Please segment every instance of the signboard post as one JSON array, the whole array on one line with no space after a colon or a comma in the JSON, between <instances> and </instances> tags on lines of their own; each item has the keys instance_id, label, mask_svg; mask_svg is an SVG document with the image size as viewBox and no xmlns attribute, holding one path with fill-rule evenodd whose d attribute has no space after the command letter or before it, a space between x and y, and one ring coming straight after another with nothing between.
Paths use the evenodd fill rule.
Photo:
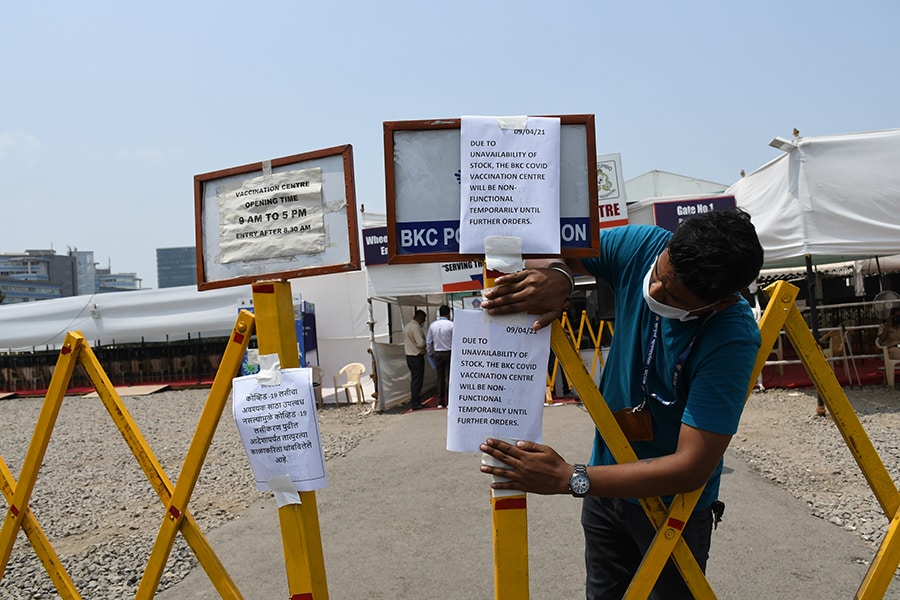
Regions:
<instances>
[{"instance_id":1,"label":"signboard post","mask_svg":"<svg viewBox=\"0 0 900 600\"><path fill-rule=\"evenodd\" d=\"M593 114L556 117L463 117L459 119L384 123L388 262L394 264L470 262L484 263L484 287L491 285L493 277L522 268L523 257L550 256L585 257L599 254L597 175ZM540 440L549 346L549 330L533 332L529 315L493 317L481 311L460 309L455 312L448 407L448 450L477 451L486 437ZM491 490L494 537L495 599L528 598L528 566L526 494L516 491Z\"/></svg>"},{"instance_id":2,"label":"signboard post","mask_svg":"<svg viewBox=\"0 0 900 600\"><path fill-rule=\"evenodd\" d=\"M198 175L194 178L198 284L200 290L252 283L260 360L266 359L272 379L280 379L282 370L299 368L298 337L289 278L358 270L360 266L352 154L352 147L346 145ZM328 594L315 491L327 483L318 435L312 435L319 448L311 448L310 431L318 432L308 421L316 418L311 379L305 373L299 377L308 384L279 389L277 399L259 390L252 392L252 399L266 397L266 403L244 402L248 423L237 423L243 434L255 426L262 434L244 441L252 467L270 476L265 483L276 495L291 598L328 599ZM263 412L266 423L249 422L257 411L271 409L277 412ZM274 463L252 454L272 451Z\"/></svg>"},{"instance_id":3,"label":"signboard post","mask_svg":"<svg viewBox=\"0 0 900 600\"><path fill-rule=\"evenodd\" d=\"M290 596L300 598L305 597L328 600L327 583L315 491L295 491L279 490L281 494L278 509ZM278 355L281 368L298 368L299 363L290 284L284 281L258 282L252 286L257 328L258 345L261 355Z\"/></svg>"}]
</instances>

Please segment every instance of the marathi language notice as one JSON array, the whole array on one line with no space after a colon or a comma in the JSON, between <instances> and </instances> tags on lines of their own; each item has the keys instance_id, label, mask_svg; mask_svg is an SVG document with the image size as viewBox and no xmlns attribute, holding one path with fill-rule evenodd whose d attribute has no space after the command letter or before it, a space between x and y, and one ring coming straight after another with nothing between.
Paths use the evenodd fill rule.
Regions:
<instances>
[{"instance_id":1,"label":"marathi language notice","mask_svg":"<svg viewBox=\"0 0 900 600\"><path fill-rule=\"evenodd\" d=\"M311 373L309 369L284 369L278 385L264 385L254 374L234 379L233 414L259 490L269 490L268 480L276 476L289 476L298 491L310 491L326 487L327 481L313 393Z\"/></svg>"},{"instance_id":2,"label":"marathi language notice","mask_svg":"<svg viewBox=\"0 0 900 600\"><path fill-rule=\"evenodd\" d=\"M282 172L247 179L235 186L220 185L217 190L220 221L218 260L220 264L322 253L326 248L321 167Z\"/></svg>"},{"instance_id":3,"label":"marathi language notice","mask_svg":"<svg viewBox=\"0 0 900 600\"><path fill-rule=\"evenodd\" d=\"M540 442L550 340L550 327L535 332L530 325L534 322L534 315L520 314L493 317L480 310L456 310L454 316L448 417L447 448L452 451L476 452L487 437L500 437Z\"/></svg>"},{"instance_id":4,"label":"marathi language notice","mask_svg":"<svg viewBox=\"0 0 900 600\"><path fill-rule=\"evenodd\" d=\"M465 117L461 119L460 253L484 253L484 238L491 236L520 237L523 241L523 253L560 253L560 236L547 234L559 231L560 119L547 117L528 117L526 125L520 128L501 128L496 117Z\"/></svg>"}]
</instances>

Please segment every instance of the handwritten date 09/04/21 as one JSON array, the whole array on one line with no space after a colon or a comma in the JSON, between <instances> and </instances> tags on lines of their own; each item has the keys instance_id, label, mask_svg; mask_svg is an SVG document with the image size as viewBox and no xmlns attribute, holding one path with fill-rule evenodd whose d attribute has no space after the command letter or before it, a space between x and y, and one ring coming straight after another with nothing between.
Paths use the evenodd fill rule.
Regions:
<instances>
[{"instance_id":1,"label":"handwritten date 09/04/21","mask_svg":"<svg viewBox=\"0 0 900 600\"><path fill-rule=\"evenodd\" d=\"M538 333L530 327L520 326L506 326L506 334L514 334L535 335ZM489 339L481 337L463 337L462 340L463 344L472 344L485 345L489 343Z\"/></svg>"}]
</instances>

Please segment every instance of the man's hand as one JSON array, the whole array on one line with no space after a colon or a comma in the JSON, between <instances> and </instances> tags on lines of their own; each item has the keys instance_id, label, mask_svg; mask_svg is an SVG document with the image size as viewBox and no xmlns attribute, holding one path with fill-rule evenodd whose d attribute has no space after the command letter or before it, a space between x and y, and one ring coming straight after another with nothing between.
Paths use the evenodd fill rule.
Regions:
<instances>
[{"instance_id":1,"label":"man's hand","mask_svg":"<svg viewBox=\"0 0 900 600\"><path fill-rule=\"evenodd\" d=\"M572 290L570 280L565 274L551 268L531 267L518 272L503 276L495 280L495 287L485 291L484 295L487 300L482 304L482 308L492 315L498 315L525 312L540 315L533 325L535 331L550 325L559 315L564 302Z\"/></svg>"},{"instance_id":2,"label":"man's hand","mask_svg":"<svg viewBox=\"0 0 900 600\"><path fill-rule=\"evenodd\" d=\"M548 446L528 441L520 441L515 445L495 439L489 439L480 446L481 451L504 463L506 467L493 467L486 465L481 466L481 472L506 478L511 481L492 483L492 489L511 489L540 494L563 494L569 492L568 483L575 468L566 462L558 453Z\"/></svg>"}]
</instances>

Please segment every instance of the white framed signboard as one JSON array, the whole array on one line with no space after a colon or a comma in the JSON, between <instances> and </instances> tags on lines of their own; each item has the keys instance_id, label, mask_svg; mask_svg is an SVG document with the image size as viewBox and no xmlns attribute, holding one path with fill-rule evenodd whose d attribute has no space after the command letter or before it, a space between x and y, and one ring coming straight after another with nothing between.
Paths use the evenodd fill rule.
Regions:
<instances>
[{"instance_id":1,"label":"white framed signboard","mask_svg":"<svg viewBox=\"0 0 900 600\"><path fill-rule=\"evenodd\" d=\"M393 264L478 260L482 255L459 253L460 201L461 186L482 184L462 181L461 132L461 118L428 120L384 122L384 127L388 261ZM595 256L599 251L596 147L593 115L556 115L560 122L559 196L559 231L561 255L569 257Z\"/></svg>"},{"instance_id":2,"label":"white framed signboard","mask_svg":"<svg viewBox=\"0 0 900 600\"><path fill-rule=\"evenodd\" d=\"M194 183L198 286L200 290L247 284L262 279L284 279L356 270L360 267L352 146L346 145L231 168L194 176Z\"/></svg>"}]
</instances>

